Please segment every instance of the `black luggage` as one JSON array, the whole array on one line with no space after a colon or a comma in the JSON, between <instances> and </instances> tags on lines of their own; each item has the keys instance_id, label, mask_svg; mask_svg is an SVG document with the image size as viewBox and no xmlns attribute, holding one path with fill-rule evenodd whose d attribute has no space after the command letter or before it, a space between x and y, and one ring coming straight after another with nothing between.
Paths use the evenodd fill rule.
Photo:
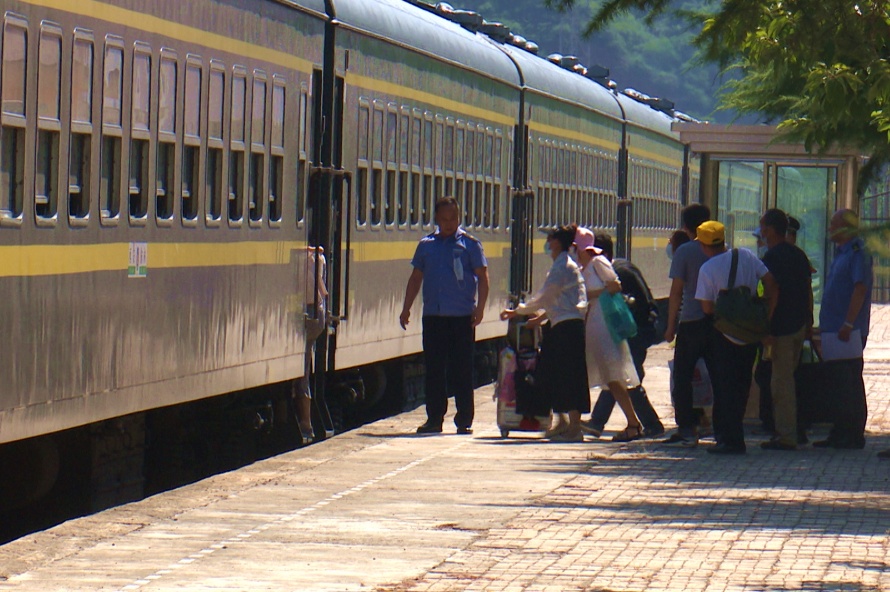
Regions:
<instances>
[{"instance_id":1,"label":"black luggage","mask_svg":"<svg viewBox=\"0 0 890 592\"><path fill-rule=\"evenodd\" d=\"M862 385L863 359L851 359L823 361L814 351L812 356L804 355L795 373L796 390L799 426L806 428L815 423L825 423L832 424L837 432L855 438L861 438L864 431L867 412L864 389Z\"/></svg>"}]
</instances>

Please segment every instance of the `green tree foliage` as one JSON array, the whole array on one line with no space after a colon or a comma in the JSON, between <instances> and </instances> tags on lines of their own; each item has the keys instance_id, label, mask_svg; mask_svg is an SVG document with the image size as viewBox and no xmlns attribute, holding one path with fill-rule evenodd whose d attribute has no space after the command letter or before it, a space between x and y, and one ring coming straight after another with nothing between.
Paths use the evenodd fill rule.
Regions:
<instances>
[{"instance_id":1,"label":"green tree foliage","mask_svg":"<svg viewBox=\"0 0 890 592\"><path fill-rule=\"evenodd\" d=\"M890 160L890 65L890 5L887 1L813 0L727 0L711 2L699 11L687 11L678 0L605 0L587 23L585 30L593 34L628 14L645 14L645 22L654 23L667 13L682 18L697 29L692 43L699 49L701 60L716 64L725 72L731 72L735 75L723 88L720 105L738 112L760 114L766 121L776 122L787 140L804 142L808 149L818 151L837 144L857 147L871 157L860 181L860 188L864 188L874 172ZM545 0L546 4L561 11L588 5L585 0Z\"/></svg>"}]
</instances>

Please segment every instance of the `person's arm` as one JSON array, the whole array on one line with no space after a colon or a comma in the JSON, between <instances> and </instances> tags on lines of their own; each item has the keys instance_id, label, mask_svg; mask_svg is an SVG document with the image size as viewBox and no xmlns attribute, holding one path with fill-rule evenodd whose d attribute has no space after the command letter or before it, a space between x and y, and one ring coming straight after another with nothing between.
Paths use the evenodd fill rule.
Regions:
<instances>
[{"instance_id":1,"label":"person's arm","mask_svg":"<svg viewBox=\"0 0 890 592\"><path fill-rule=\"evenodd\" d=\"M775 310L778 301L779 291L779 287L772 273L768 272L761 277L764 287L764 296L767 300L770 320L771 319Z\"/></svg>"},{"instance_id":2,"label":"person's arm","mask_svg":"<svg viewBox=\"0 0 890 592\"><path fill-rule=\"evenodd\" d=\"M710 300L699 300L703 311L706 315L713 315L715 311L715 302Z\"/></svg>"},{"instance_id":3,"label":"person's arm","mask_svg":"<svg viewBox=\"0 0 890 592\"><path fill-rule=\"evenodd\" d=\"M685 281L681 278L673 278L671 286L669 298L667 323L664 338L667 343L672 342L676 334L677 326L677 321L682 302Z\"/></svg>"},{"instance_id":4,"label":"person's arm","mask_svg":"<svg viewBox=\"0 0 890 592\"><path fill-rule=\"evenodd\" d=\"M406 287L405 298L402 311L399 318L400 325L405 330L410 321L410 310L421 288L423 280L423 272L419 269L415 267L413 270Z\"/></svg>"},{"instance_id":5,"label":"person's arm","mask_svg":"<svg viewBox=\"0 0 890 592\"><path fill-rule=\"evenodd\" d=\"M478 297L476 306L473 315L473 327L478 326L482 321L487 300L489 293L489 277L487 267L481 267L474 270L476 276L478 281Z\"/></svg>"},{"instance_id":6,"label":"person's arm","mask_svg":"<svg viewBox=\"0 0 890 592\"><path fill-rule=\"evenodd\" d=\"M865 301L867 294L867 287L865 283L857 282L854 286L847 313L845 317L845 321L838 332L838 339L845 342L849 341L850 336L854 328L854 324Z\"/></svg>"}]
</instances>

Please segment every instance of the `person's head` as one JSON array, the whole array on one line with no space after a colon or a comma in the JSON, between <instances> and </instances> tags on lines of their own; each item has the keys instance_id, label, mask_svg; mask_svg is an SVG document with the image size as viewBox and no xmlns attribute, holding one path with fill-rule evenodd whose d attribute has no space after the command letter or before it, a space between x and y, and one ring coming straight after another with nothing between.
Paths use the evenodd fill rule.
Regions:
<instances>
[{"instance_id":1,"label":"person's head","mask_svg":"<svg viewBox=\"0 0 890 592\"><path fill-rule=\"evenodd\" d=\"M683 230L685 230L690 239L695 239L697 228L703 223L709 220L711 216L710 209L706 206L702 204L692 204L685 207L681 210L681 225Z\"/></svg>"},{"instance_id":2,"label":"person's head","mask_svg":"<svg viewBox=\"0 0 890 592\"><path fill-rule=\"evenodd\" d=\"M555 259L561 252L567 252L575 239L577 228L576 224L571 224L558 227L548 232L547 237L547 241L552 259Z\"/></svg>"},{"instance_id":3,"label":"person's head","mask_svg":"<svg viewBox=\"0 0 890 592\"><path fill-rule=\"evenodd\" d=\"M612 238L608 233L603 232L595 233L595 241L594 243L610 261L613 259L614 250L614 246Z\"/></svg>"},{"instance_id":4,"label":"person's head","mask_svg":"<svg viewBox=\"0 0 890 592\"><path fill-rule=\"evenodd\" d=\"M674 254L680 246L691 241L690 237L686 231L682 229L678 229L672 233L666 246L666 253L668 258L672 259Z\"/></svg>"},{"instance_id":5,"label":"person's head","mask_svg":"<svg viewBox=\"0 0 890 592\"><path fill-rule=\"evenodd\" d=\"M845 244L857 236L858 232L859 222L858 215L853 211L849 209L840 209L834 213L830 221L828 230L830 240L840 246Z\"/></svg>"},{"instance_id":6,"label":"person's head","mask_svg":"<svg viewBox=\"0 0 890 592\"><path fill-rule=\"evenodd\" d=\"M699 225L696 230L696 240L699 242L704 253L710 257L723 252L726 250L725 239L725 228L723 224L717 221L706 221Z\"/></svg>"},{"instance_id":7,"label":"person's head","mask_svg":"<svg viewBox=\"0 0 890 592\"><path fill-rule=\"evenodd\" d=\"M797 240L797 235L801 228L800 222L794 217L789 215L788 218L788 227L786 233L786 241L792 244L796 244Z\"/></svg>"},{"instance_id":8,"label":"person's head","mask_svg":"<svg viewBox=\"0 0 890 592\"><path fill-rule=\"evenodd\" d=\"M576 250L578 261L582 266L586 266L592 258L601 253L601 249L595 244L595 235L591 230L582 227L578 227L575 234L573 245Z\"/></svg>"},{"instance_id":9,"label":"person's head","mask_svg":"<svg viewBox=\"0 0 890 592\"><path fill-rule=\"evenodd\" d=\"M435 221L442 236L448 237L456 233L460 224L460 205L456 198L452 196L445 196L437 200L434 207Z\"/></svg>"},{"instance_id":10,"label":"person's head","mask_svg":"<svg viewBox=\"0 0 890 592\"><path fill-rule=\"evenodd\" d=\"M760 219L760 232L762 239L766 244L769 249L785 241L788 228L788 215L782 210L777 208L773 208L766 211Z\"/></svg>"}]
</instances>

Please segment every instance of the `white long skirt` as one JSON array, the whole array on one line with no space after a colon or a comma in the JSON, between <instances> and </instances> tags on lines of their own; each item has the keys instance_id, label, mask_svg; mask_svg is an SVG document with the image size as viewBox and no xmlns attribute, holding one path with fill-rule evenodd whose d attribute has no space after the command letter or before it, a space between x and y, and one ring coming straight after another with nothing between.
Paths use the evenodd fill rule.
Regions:
<instances>
[{"instance_id":1,"label":"white long skirt","mask_svg":"<svg viewBox=\"0 0 890 592\"><path fill-rule=\"evenodd\" d=\"M606 325L603 312L598 299L590 302L587 316L585 333L588 380L591 387L597 387L608 388L608 383L617 381L625 384L629 389L640 385L640 381L633 363L628 344L626 340L619 344L615 344Z\"/></svg>"}]
</instances>

